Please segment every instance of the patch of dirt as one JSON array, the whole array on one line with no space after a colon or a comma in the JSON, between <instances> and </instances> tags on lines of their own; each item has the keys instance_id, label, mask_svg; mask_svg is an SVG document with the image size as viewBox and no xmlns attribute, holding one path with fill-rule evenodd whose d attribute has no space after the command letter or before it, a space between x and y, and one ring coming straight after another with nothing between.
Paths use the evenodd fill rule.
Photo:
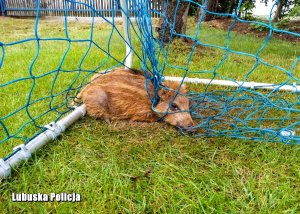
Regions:
<instances>
[{"instance_id":1,"label":"patch of dirt","mask_svg":"<svg viewBox=\"0 0 300 214\"><path fill-rule=\"evenodd\" d=\"M257 29L255 25L248 23L246 23L236 22L232 30L232 31L237 32L244 34L253 34L258 37L265 37L268 35L269 31L268 30L270 29L263 29L261 28ZM207 22L208 26L209 26L224 30L228 30L233 22L233 19L229 19L225 18L226 19L218 19ZM300 42L300 37L284 33L279 33L273 32L273 33L272 37L293 42ZM287 24L286 28L281 30L287 30L291 32L298 33L300 34L300 20L296 20L298 21L291 21Z\"/></svg>"}]
</instances>

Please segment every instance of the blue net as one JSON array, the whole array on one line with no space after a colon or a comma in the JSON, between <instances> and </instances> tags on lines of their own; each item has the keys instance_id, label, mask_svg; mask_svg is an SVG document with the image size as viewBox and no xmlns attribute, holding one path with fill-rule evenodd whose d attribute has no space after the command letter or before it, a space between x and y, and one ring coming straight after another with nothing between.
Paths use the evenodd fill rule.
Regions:
<instances>
[{"instance_id":1,"label":"blue net","mask_svg":"<svg viewBox=\"0 0 300 214\"><path fill-rule=\"evenodd\" d=\"M4 19L0 36L0 91L1 95L0 128L1 157L21 142L27 142L45 129L44 125L58 120L73 109L71 103L76 95L94 73L123 66L126 59L124 34L120 16L122 10L126 13L131 33L130 46L134 55L133 67L143 70L147 79L157 91L166 76L175 76L198 83L187 83L190 91L187 95L191 101L190 112L195 122L197 131L192 137L206 137L225 136L237 138L276 142L299 143L300 99L298 91L300 66L299 41L291 43L274 38L274 34L287 35L294 38L300 38L300 33L280 29L275 26L270 15L268 22L245 20L239 16L243 0L239 2L232 14L212 12L206 9L207 1L203 5L197 1L155 1L137 0L127 1L128 10L122 9L118 1L109 1L111 18L107 18L106 11L97 10L97 1L80 1L64 0L61 20L49 21L39 16L44 11L39 1L35 1L35 20L20 20L20 27L17 20ZM199 21L188 20L186 33L179 33L176 29L176 19L184 3L203 10ZM235 27L242 23L254 28L259 27L266 29L266 36L257 38L253 35L242 35L235 32ZM209 14L222 18L227 17L230 22L227 30L221 30L205 22L204 17ZM80 16L79 10L88 11L91 18L85 20L83 25L78 17L72 21L70 15ZM154 106L157 102L157 95L151 98ZM216 85L216 80L225 80L222 85ZM265 82L269 84L256 85L255 82ZM160 21L151 18L154 16L160 17ZM202 84L203 79L208 80L207 84ZM270 14L275 10L276 1ZM234 87L228 86L229 81ZM155 26L159 26L158 32Z\"/></svg>"}]
</instances>

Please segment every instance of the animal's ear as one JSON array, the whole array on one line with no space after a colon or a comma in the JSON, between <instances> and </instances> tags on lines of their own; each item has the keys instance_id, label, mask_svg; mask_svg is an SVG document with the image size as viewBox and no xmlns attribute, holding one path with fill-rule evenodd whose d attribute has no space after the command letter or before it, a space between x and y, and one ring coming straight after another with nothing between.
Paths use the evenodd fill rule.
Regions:
<instances>
[{"instance_id":1,"label":"animal's ear","mask_svg":"<svg viewBox=\"0 0 300 214\"><path fill-rule=\"evenodd\" d=\"M166 81L163 86L171 89L169 89L169 90L162 87L159 89L158 94L158 95L162 100L166 100L170 98L174 97L176 89L177 90L178 90L180 83L176 82ZM180 88L179 94L185 94L187 91L187 86L184 84L182 84Z\"/></svg>"},{"instance_id":2,"label":"animal's ear","mask_svg":"<svg viewBox=\"0 0 300 214\"><path fill-rule=\"evenodd\" d=\"M158 95L160 99L164 100L166 98L167 94L167 90L163 89L165 88L160 88L158 92Z\"/></svg>"},{"instance_id":3,"label":"animal's ear","mask_svg":"<svg viewBox=\"0 0 300 214\"><path fill-rule=\"evenodd\" d=\"M165 85L164 85L159 89L158 93L158 97L159 95L160 100L165 100L163 101L171 99L175 94L169 86Z\"/></svg>"}]
</instances>

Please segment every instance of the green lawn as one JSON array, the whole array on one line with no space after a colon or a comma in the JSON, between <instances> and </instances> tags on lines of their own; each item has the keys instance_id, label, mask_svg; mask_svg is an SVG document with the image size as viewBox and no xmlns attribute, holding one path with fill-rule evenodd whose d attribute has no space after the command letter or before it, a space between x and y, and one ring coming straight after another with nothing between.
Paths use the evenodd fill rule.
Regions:
<instances>
[{"instance_id":1,"label":"green lawn","mask_svg":"<svg viewBox=\"0 0 300 214\"><path fill-rule=\"evenodd\" d=\"M157 212L174 213L298 213L300 209L300 198L299 145L290 145L226 138L195 138L184 136L173 127L162 123L147 124L143 123L113 122L111 124L85 117L70 128L57 140L48 144L26 163L14 170L10 178L0 183L0 213L42 212L53 213L153 213ZM5 47L5 58L0 74L0 84L30 76L29 72L36 77L35 82L31 79L19 81L0 88L0 118L26 105L30 91L32 90L31 101L37 101L28 107L31 117L38 117L44 112L55 107L57 112L51 111L36 120L36 124L42 126L52 121L66 110L66 105L72 101L67 95L73 96L76 90L89 74L86 70L96 70L100 66L107 68L117 63L93 46L82 65L81 60L89 47L89 43L72 43L68 52L68 41L40 41L40 54L30 71L29 67L35 57L37 46L36 41L26 43ZM288 69L300 54L300 44L272 39L267 47L260 55L264 61ZM19 127L29 120L26 109L22 109L17 113L3 121L11 133L18 133L17 138L12 138L0 144L0 157L7 155L13 147L21 143L39 130L33 125L27 125L21 131ZM0 18L0 41L6 43L34 37L33 26L35 20L25 19ZM197 71L213 69L224 55L224 51L213 48L198 46L189 66L190 71L195 71L190 77L210 78L212 73L197 73ZM32 203L28 202L12 202L12 192L19 193L49 193L74 192L81 194L82 201L73 203L45 202ZM106 43L112 28L107 24L95 23L93 39L118 60L122 60L125 49L118 35L114 33L109 48ZM241 80L250 69L255 61L252 57L231 54L221 67L218 74ZM181 76L183 70L171 68L175 66L184 67L193 46L177 41L171 46L165 74ZM232 50L255 54L263 43L264 38L257 38L253 35L240 35L232 32L230 46ZM266 66L259 66L253 75L249 76L249 81L272 82L281 82L287 79L287 75ZM227 32L203 25L199 37L202 42L222 46L226 44ZM44 38L65 38L62 22L41 20L39 27L39 37ZM73 39L89 38L90 33L90 25L86 23L69 23L69 37ZM134 36L133 43L137 51L141 49L138 39ZM203 91L203 86L189 85L195 91ZM5 132L0 127L0 141L6 138ZM190 24L187 34L192 35L195 26ZM133 61L136 68L141 66L136 56ZM71 83L74 91L68 92L68 88ZM61 64L61 59L65 54L65 60ZM300 71L298 64L294 71ZM117 26L122 32L122 28L117 22ZM60 72L50 72L59 68Z\"/></svg>"}]
</instances>

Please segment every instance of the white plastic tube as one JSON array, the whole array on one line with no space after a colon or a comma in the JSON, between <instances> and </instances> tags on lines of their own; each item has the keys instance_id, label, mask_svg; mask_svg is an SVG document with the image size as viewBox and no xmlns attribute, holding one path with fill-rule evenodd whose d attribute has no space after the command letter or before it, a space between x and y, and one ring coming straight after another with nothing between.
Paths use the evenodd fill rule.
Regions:
<instances>
[{"instance_id":1,"label":"white plastic tube","mask_svg":"<svg viewBox=\"0 0 300 214\"><path fill-rule=\"evenodd\" d=\"M189 78L185 77L184 82L190 83L201 84L207 84L224 86L239 87L255 89L261 89L272 90L276 89L278 90L285 91L300 92L300 86L298 86L294 83L293 85L277 85L269 83L265 83L247 82L239 81L219 80L204 79L196 78ZM165 80L176 81L181 82L183 78L179 77L165 76Z\"/></svg>"},{"instance_id":2,"label":"white plastic tube","mask_svg":"<svg viewBox=\"0 0 300 214\"><path fill-rule=\"evenodd\" d=\"M68 115L57 122L57 123L53 122L46 126L47 130L43 132L26 144L22 144L14 148L14 151L11 156L5 160L0 158L0 181L5 178L9 176L12 168L17 166L23 161L25 161L29 159L33 153L34 153L48 142L55 139L71 125L86 114L86 107L83 103L83 105L76 107L74 111Z\"/></svg>"},{"instance_id":3,"label":"white plastic tube","mask_svg":"<svg viewBox=\"0 0 300 214\"><path fill-rule=\"evenodd\" d=\"M129 21L127 21L131 18L128 16L130 16L128 8L127 1L125 0L121 0L120 3L121 3L122 11L122 15L124 31L124 38L126 42L126 56L125 65L125 69L129 69L132 67L132 63L133 53L131 49L132 43L131 45L130 34L130 30Z\"/></svg>"}]
</instances>

